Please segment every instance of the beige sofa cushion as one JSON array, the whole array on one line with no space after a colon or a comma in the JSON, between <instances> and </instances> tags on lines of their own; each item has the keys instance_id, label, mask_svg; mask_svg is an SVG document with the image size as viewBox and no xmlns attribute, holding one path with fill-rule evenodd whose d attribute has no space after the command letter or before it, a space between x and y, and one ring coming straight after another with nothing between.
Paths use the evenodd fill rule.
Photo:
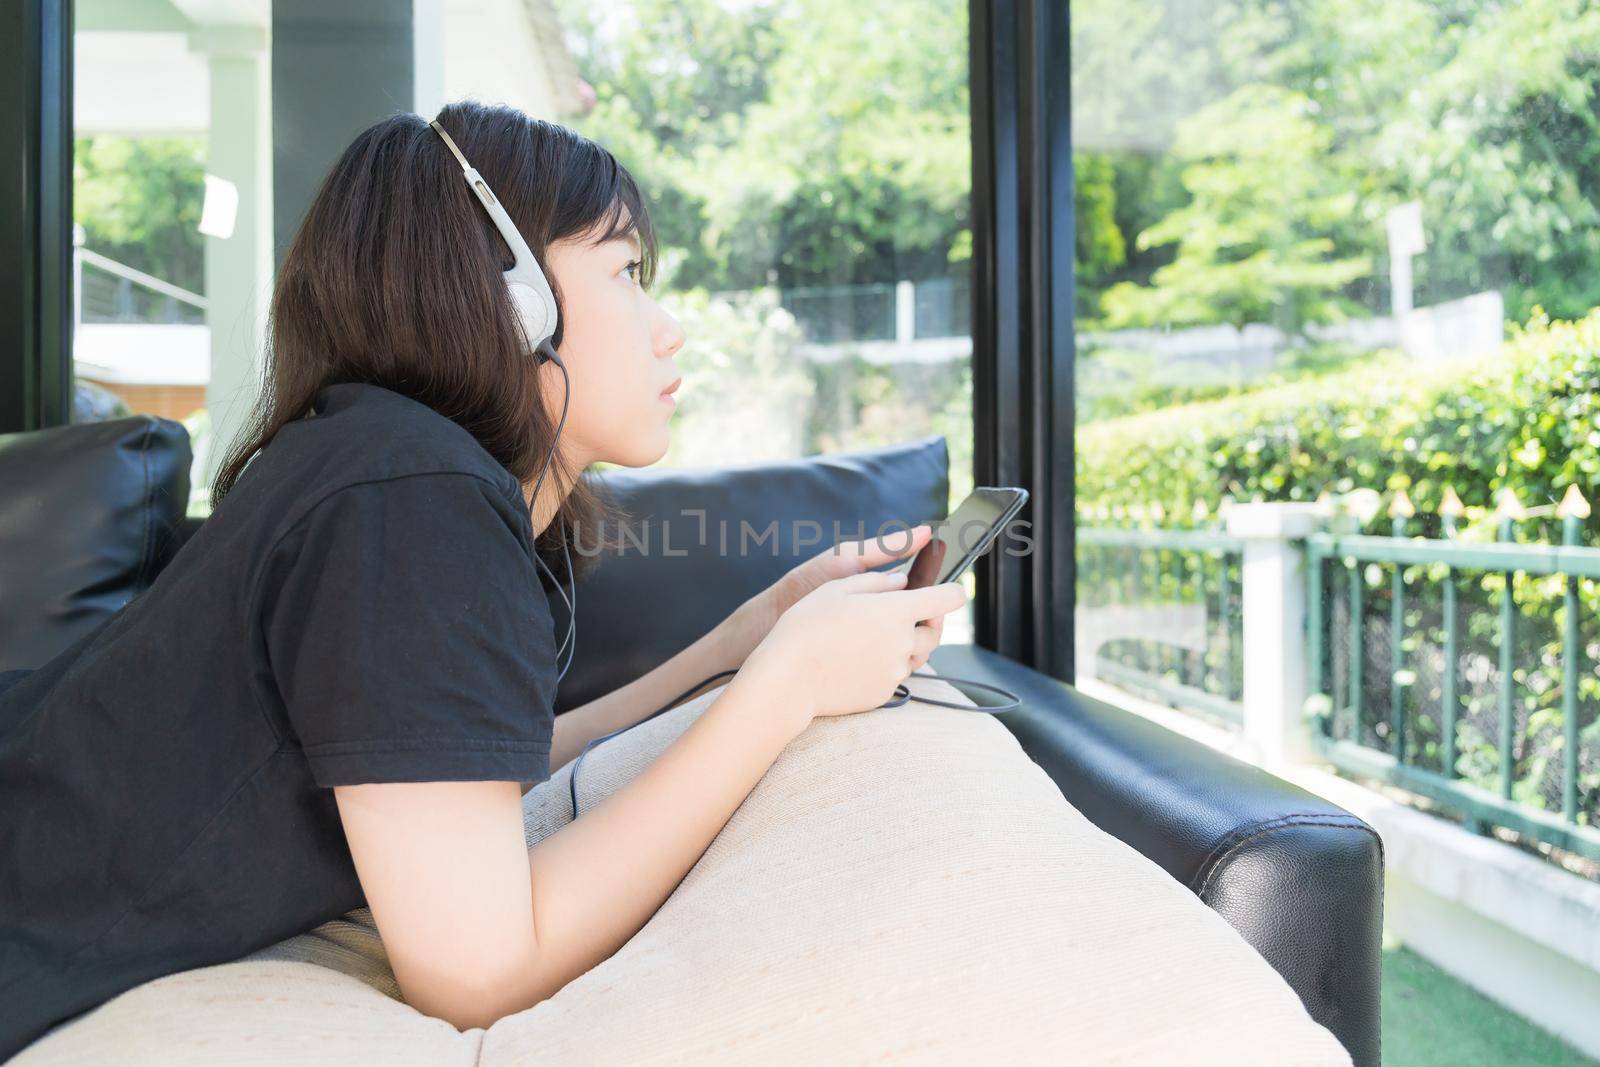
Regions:
<instances>
[{"instance_id":1,"label":"beige sofa cushion","mask_svg":"<svg viewBox=\"0 0 1600 1067\"><path fill-rule=\"evenodd\" d=\"M13 1062L20 1066L111 1061L130 1064L524 1064L982 1062L1333 1067L1351 1062L1332 1034L1309 1018L1293 991L1222 919L1149 860L1088 822L991 716L914 704L817 722L790 744L651 921L617 953L539 1005L482 1029L460 1032L403 1004L366 908L232 963L170 975L133 989L45 1036ZM717 689L591 750L579 777L579 804L588 807L635 775L716 697ZM569 821L568 764L524 798L530 846ZM940 679L912 679L914 690L937 699L966 700Z\"/></svg>"}]
</instances>

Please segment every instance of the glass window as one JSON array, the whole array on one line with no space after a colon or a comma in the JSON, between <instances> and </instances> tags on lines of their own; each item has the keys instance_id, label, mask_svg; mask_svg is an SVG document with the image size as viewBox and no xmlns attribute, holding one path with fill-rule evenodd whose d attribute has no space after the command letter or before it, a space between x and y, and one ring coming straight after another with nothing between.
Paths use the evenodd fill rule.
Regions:
<instances>
[{"instance_id":1,"label":"glass window","mask_svg":"<svg viewBox=\"0 0 1600 1067\"><path fill-rule=\"evenodd\" d=\"M686 329L685 376L668 464L701 465L861 448L942 432L952 449L953 501L970 488L970 157L965 4L896 2L871 8L828 0L753 3L580 3L558 3L591 105L570 123L617 153L648 188L666 252L657 290Z\"/></svg>"},{"instance_id":2,"label":"glass window","mask_svg":"<svg viewBox=\"0 0 1600 1067\"><path fill-rule=\"evenodd\" d=\"M971 489L970 148L965 4L895 2L865 10L839 0L543 2L480 0L414 8L414 109L430 115L447 99L505 103L576 129L611 149L639 179L652 204L664 254L655 293L686 329L670 466L749 462L874 446L942 433L951 451L951 504ZM140 411L185 421L195 442L194 500L205 498L214 442L231 441L253 398L278 244L288 230L273 219L274 173L285 190L310 179L292 169L310 146L275 144L271 120L272 4L254 5L259 25L207 25L204 6L83 0L77 7L75 86L75 366L79 420ZM320 29L298 9L286 11L297 48Z\"/></svg>"},{"instance_id":3,"label":"glass window","mask_svg":"<svg viewBox=\"0 0 1600 1067\"><path fill-rule=\"evenodd\" d=\"M273 146L270 116L271 4L218 8L148 0L133 5L107 0L80 0L74 6L73 308L74 422L143 413L181 421L189 431L193 450L190 510L203 515L219 446L243 422L254 399L273 274L272 198Z\"/></svg>"},{"instance_id":4,"label":"glass window","mask_svg":"<svg viewBox=\"0 0 1600 1067\"><path fill-rule=\"evenodd\" d=\"M557 2L558 8L583 85L581 113L564 121L615 152L646 188L664 250L656 296L682 323L688 340L676 360L685 375L665 465L706 466L866 448L942 433L951 452L950 509L972 488L970 265L970 137L966 3L899 0L864 7L840 0ZM950 617L947 641L970 632Z\"/></svg>"},{"instance_id":5,"label":"glass window","mask_svg":"<svg viewBox=\"0 0 1600 1067\"><path fill-rule=\"evenodd\" d=\"M1150 698L1238 730L1251 679L1306 656L1306 713L1316 740L1341 768L1398 766L1391 779L1416 790L1433 781L1465 781L1528 811L1591 827L1600 803L1596 589L1590 578L1541 567L1533 550L1494 567L1461 547L1498 542L1600 545L1590 507L1600 482L1594 356L1600 325L1600 141L1593 104L1600 87L1600 23L1552 0L1500 5L1349 0L1310 4L1080 0L1072 6L1077 298L1078 678L1101 695ZM1273 586L1241 571L1244 530L1277 543L1303 576ZM1289 621L1246 644L1248 620L1281 609ZM1564 632L1569 587L1581 622Z\"/></svg>"}]
</instances>

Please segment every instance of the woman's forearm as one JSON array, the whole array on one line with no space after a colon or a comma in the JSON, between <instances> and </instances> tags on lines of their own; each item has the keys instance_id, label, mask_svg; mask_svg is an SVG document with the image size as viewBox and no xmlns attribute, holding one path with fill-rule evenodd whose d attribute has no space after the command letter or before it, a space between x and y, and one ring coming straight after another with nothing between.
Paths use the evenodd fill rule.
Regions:
<instances>
[{"instance_id":1,"label":"woman's forearm","mask_svg":"<svg viewBox=\"0 0 1600 1067\"><path fill-rule=\"evenodd\" d=\"M785 697L740 674L674 742L630 781L529 851L538 970L523 1008L539 1002L614 953L644 925L676 887L789 742L803 730L810 717Z\"/></svg>"},{"instance_id":2,"label":"woman's forearm","mask_svg":"<svg viewBox=\"0 0 1600 1067\"><path fill-rule=\"evenodd\" d=\"M748 601L721 624L648 673L592 701L556 716L549 765L552 772L576 757L591 739L634 724L709 675L740 667L750 652L746 616L756 608ZM524 794L534 783L524 783Z\"/></svg>"}]
</instances>

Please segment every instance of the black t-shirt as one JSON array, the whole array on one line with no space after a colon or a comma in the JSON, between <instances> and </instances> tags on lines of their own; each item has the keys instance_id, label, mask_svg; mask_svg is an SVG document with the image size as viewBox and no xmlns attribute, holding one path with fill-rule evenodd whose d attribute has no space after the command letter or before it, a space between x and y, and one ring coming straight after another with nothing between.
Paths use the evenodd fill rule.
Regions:
<instances>
[{"instance_id":1,"label":"black t-shirt","mask_svg":"<svg viewBox=\"0 0 1600 1067\"><path fill-rule=\"evenodd\" d=\"M413 399L375 385L343 382L320 391L313 414L288 424L250 462L229 494L148 588L110 619L37 670L0 675L0 1060L9 1057L49 1029L152 977L232 960L365 904L330 787L346 784L448 780L542 781L547 778L557 675L552 616L534 561L533 532L521 485L458 424Z\"/></svg>"}]
</instances>

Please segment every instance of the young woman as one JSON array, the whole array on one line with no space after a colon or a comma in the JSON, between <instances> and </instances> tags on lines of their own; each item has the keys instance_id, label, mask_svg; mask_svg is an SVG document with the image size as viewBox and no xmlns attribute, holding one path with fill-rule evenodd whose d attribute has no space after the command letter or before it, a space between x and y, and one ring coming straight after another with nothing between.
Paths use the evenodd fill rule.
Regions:
<instances>
[{"instance_id":1,"label":"young woman","mask_svg":"<svg viewBox=\"0 0 1600 1067\"><path fill-rule=\"evenodd\" d=\"M492 189L543 268L559 307L554 362L531 359L501 276L513 259L440 135L417 115L396 115L360 133L327 175L287 253L275 286L262 400L215 480L212 515L142 596L49 663L0 683L0 1057L124 990L160 975L233 959L369 903L406 1002L464 1029L535 1005L616 951L659 907L789 741L815 718L876 708L938 645L943 617L966 600L958 583L911 590L876 567L921 548L931 534L839 544L802 563L676 657L613 693L554 718L558 647L538 560L561 569L565 542L598 522L603 507L577 477L596 460L643 467L666 451L682 328L649 294L657 251L647 208L633 180L604 149L568 130L502 107L449 105L436 120ZM531 851L524 846L521 795L596 738L638 721L702 678L735 667L738 673L690 727L639 776Z\"/></svg>"}]
</instances>

